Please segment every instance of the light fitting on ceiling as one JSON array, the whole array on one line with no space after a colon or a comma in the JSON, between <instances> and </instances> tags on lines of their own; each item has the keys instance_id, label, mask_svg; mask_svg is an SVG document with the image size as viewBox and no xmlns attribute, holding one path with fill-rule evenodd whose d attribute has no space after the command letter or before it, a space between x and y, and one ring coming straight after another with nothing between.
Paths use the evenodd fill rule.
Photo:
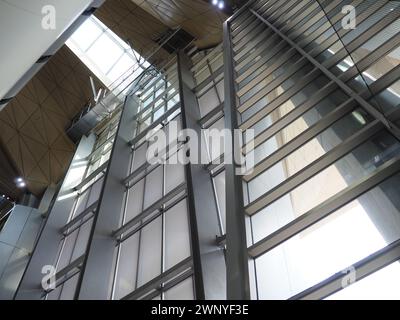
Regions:
<instances>
[{"instance_id":1,"label":"light fitting on ceiling","mask_svg":"<svg viewBox=\"0 0 400 320\"><path fill-rule=\"evenodd\" d=\"M223 8L224 10L225 4L223 0L212 0L212 4L222 10Z\"/></svg>"},{"instance_id":2,"label":"light fitting on ceiling","mask_svg":"<svg viewBox=\"0 0 400 320\"><path fill-rule=\"evenodd\" d=\"M23 178L19 177L14 181L16 182L16 186L19 188L24 188L26 187L26 183Z\"/></svg>"}]
</instances>

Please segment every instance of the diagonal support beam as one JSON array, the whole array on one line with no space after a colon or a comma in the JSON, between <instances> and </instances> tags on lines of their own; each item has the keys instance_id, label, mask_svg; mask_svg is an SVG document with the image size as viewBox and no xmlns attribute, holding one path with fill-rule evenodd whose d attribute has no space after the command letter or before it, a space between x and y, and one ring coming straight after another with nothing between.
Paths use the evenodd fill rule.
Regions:
<instances>
[{"instance_id":1,"label":"diagonal support beam","mask_svg":"<svg viewBox=\"0 0 400 320\"><path fill-rule=\"evenodd\" d=\"M336 76L329 70L315 59L298 45L284 34L272 24L252 9L249 10L253 14L290 45L294 48L311 63L330 79L335 82L338 86L340 88L353 99L370 114L385 125L390 132L398 139L400 140L400 129L393 123L389 120L380 112L372 105L358 94L350 87Z\"/></svg>"}]
</instances>

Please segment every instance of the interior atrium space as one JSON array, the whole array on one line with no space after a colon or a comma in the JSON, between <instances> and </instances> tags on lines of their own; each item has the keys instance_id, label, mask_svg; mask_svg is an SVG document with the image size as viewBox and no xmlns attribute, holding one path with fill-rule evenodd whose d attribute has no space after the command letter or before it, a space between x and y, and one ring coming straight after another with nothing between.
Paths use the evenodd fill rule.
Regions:
<instances>
[{"instance_id":1,"label":"interior atrium space","mask_svg":"<svg viewBox=\"0 0 400 320\"><path fill-rule=\"evenodd\" d=\"M0 300L156 300L154 314L172 314L176 309L161 309L165 300L204 301L244 301L265 300L400 300L400 0L168 0L0 0ZM236 309L212 309L219 314L246 314L246 305L239 302Z\"/></svg>"}]
</instances>

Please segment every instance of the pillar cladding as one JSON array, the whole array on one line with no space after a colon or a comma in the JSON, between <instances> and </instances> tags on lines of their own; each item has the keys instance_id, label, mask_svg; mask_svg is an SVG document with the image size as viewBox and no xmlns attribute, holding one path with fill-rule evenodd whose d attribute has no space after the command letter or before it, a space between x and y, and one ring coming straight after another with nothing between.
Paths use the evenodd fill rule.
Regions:
<instances>
[{"instance_id":1,"label":"pillar cladding","mask_svg":"<svg viewBox=\"0 0 400 320\"><path fill-rule=\"evenodd\" d=\"M188 184L188 193L194 264L196 299L226 299L226 270L223 250L216 243L216 238L219 234L218 212L215 202L210 199L214 199L212 183L211 177L208 171L203 168L202 164L193 164L189 163L186 167L187 180ZM190 67L190 60L183 50L178 53L178 68L180 84L180 96L182 105L183 125L185 129L192 129L197 133L198 137L202 137L200 126L198 122L201 118L198 103L195 94L193 93L194 85L194 79ZM198 151L205 152L203 149Z\"/></svg>"},{"instance_id":2,"label":"pillar cladding","mask_svg":"<svg viewBox=\"0 0 400 320\"><path fill-rule=\"evenodd\" d=\"M131 155L131 148L129 142L132 138L135 131L136 122L133 119L139 108L139 102L135 96L128 96L125 101L119 126L116 136L105 179L103 189L101 193L93 230L89 242L89 247L83 267L83 272L82 277L78 286L78 298L83 300L87 299L92 300L105 300L110 299L110 293L115 266L115 252L116 240L112 235L113 231L117 230L120 226L122 208L124 204L125 185L121 182L128 174Z\"/></svg>"}]
</instances>

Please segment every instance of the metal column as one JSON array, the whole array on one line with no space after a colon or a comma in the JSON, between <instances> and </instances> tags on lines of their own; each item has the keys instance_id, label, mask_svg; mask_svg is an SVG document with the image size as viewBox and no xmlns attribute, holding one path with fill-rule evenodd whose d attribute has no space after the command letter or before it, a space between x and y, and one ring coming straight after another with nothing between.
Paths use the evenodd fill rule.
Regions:
<instances>
[{"instance_id":1,"label":"metal column","mask_svg":"<svg viewBox=\"0 0 400 320\"><path fill-rule=\"evenodd\" d=\"M187 177L188 197L190 216L192 246L194 265L195 284L196 296L197 299L226 299L226 277L224 251L217 245L216 238L220 235L217 206L214 200L212 181L210 174L201 163L196 164L190 163L185 168ZM183 127L186 129L192 129L196 131L198 137L202 138L201 128L198 122L201 118L197 99L194 93L195 82L190 68L191 62L183 50L178 53L178 72L180 84L180 93L182 112ZM199 156L204 151L199 149Z\"/></svg>"},{"instance_id":2,"label":"metal column","mask_svg":"<svg viewBox=\"0 0 400 320\"><path fill-rule=\"evenodd\" d=\"M112 232L120 227L122 208L124 204L124 197L126 188L122 181L127 176L132 152L129 143L133 136L136 122L132 120L138 109L139 103L135 96L130 96L126 98L117 134L115 140L98 207L91 236L89 240L90 245L84 263L81 278L78 285L77 294L78 299L105 300L110 299L111 286L115 267L116 239L112 236Z\"/></svg>"},{"instance_id":3,"label":"metal column","mask_svg":"<svg viewBox=\"0 0 400 320\"><path fill-rule=\"evenodd\" d=\"M226 205L226 242L227 250L226 254L227 270L227 298L235 300L246 300L250 299L250 292L248 266L248 259L246 237L245 215L244 211L242 177L236 174L236 164L232 161L225 164ZM225 159L227 159L236 152L233 132L238 126L236 104L236 93L234 79L234 74L232 48L230 30L230 21L226 21L223 26L224 68L225 101L224 105L225 121L225 126L232 134L230 139L225 139Z\"/></svg>"}]
</instances>

